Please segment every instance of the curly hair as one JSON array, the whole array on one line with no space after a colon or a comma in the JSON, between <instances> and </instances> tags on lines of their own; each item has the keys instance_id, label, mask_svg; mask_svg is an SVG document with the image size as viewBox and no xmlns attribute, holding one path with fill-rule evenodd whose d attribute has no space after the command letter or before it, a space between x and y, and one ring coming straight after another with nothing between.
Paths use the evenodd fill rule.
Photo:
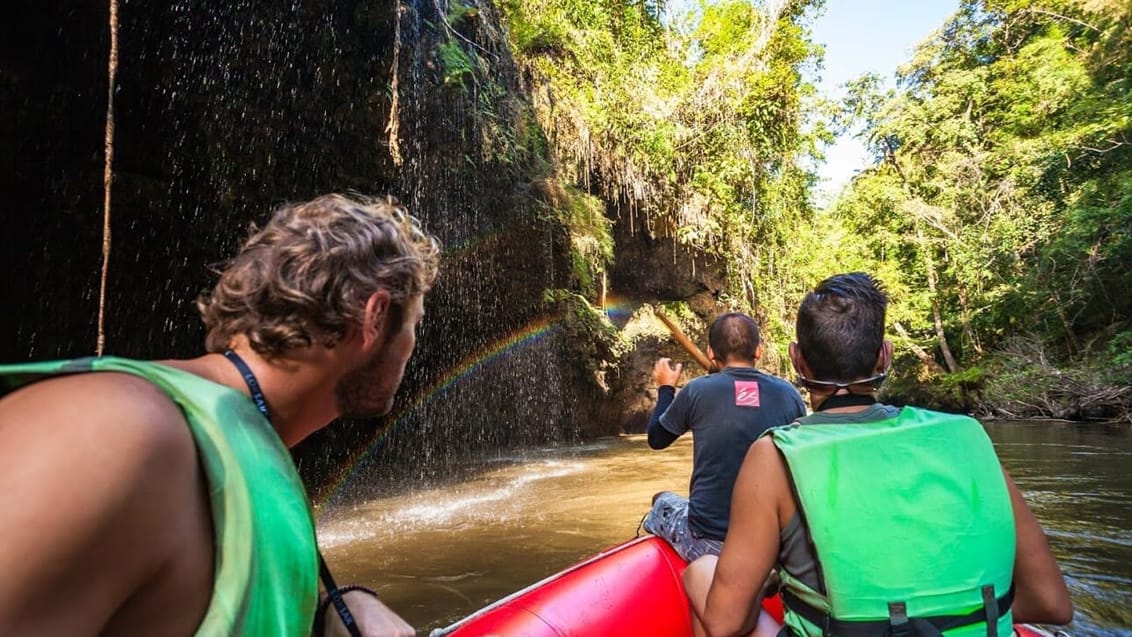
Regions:
<instances>
[{"instance_id":1,"label":"curly hair","mask_svg":"<svg viewBox=\"0 0 1132 637\"><path fill-rule=\"evenodd\" d=\"M408 302L431 289L439 266L440 241L423 231L418 222L393 196L375 199L329 193L307 202L286 204L277 209L262 230L253 225L239 253L220 270L216 288L201 295L196 302L207 330L206 349L210 352L223 351L238 335L245 335L254 351L267 358L278 358L292 350L317 344L331 348L344 338L350 328L363 320L365 300L377 290L388 290L391 298L390 324L399 325Z\"/></svg>"}]
</instances>

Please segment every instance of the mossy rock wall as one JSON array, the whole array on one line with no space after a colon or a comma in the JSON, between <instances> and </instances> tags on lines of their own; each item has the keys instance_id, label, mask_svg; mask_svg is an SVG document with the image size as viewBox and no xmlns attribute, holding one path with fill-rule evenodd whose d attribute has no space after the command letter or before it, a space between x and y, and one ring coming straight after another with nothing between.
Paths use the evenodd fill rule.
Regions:
<instances>
[{"instance_id":1,"label":"mossy rock wall","mask_svg":"<svg viewBox=\"0 0 1132 637\"><path fill-rule=\"evenodd\" d=\"M204 333L191 301L214 282L209 269L235 250L249 227L278 203L337 190L396 195L446 244L442 275L426 306L428 315L393 416L380 423L342 423L298 447L303 474L317 483L343 464L386 466L412 456L425 473L462 453L515 444L571 441L620 431L646 403L653 350L678 355L659 334L595 356L584 370L574 374L580 342L570 338L566 311L547 300L547 290L569 290L603 313L602 299L621 298L629 308L656 301L684 301L704 318L714 314L718 267L682 249L613 202L602 201L579 185L556 183L552 159L491 2L368 2L348 0L280 6L260 3L122 5L120 14L111 217L112 237L105 322L107 354L148 358L196 356ZM102 183L109 35L106 6L17 0L0 41L0 132L7 169L0 171L4 277L0 294L7 311L0 320L0 361L90 355L95 345L102 232ZM615 333L625 327L625 317L605 314Z\"/></svg>"}]
</instances>

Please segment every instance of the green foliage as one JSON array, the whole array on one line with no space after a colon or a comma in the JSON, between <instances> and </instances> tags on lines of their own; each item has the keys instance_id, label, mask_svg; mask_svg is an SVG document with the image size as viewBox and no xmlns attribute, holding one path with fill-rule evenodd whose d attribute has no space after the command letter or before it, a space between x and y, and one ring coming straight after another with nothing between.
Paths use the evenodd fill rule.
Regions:
<instances>
[{"instance_id":1,"label":"green foliage","mask_svg":"<svg viewBox=\"0 0 1132 637\"><path fill-rule=\"evenodd\" d=\"M479 10L476 6L455 0L452 4L447 14L446 18L448 23L458 30L465 26L469 22L473 21L479 17Z\"/></svg>"},{"instance_id":2,"label":"green foliage","mask_svg":"<svg viewBox=\"0 0 1132 637\"><path fill-rule=\"evenodd\" d=\"M753 312L762 322L772 359L784 360L797 303L816 282L835 272L866 270L878 276L890 292L889 320L906 374L890 385L890 392L960 409L995 400L1005 414L1030 405L1034 413L1072 413L1076 408L1064 388L1098 388L1098 378L1127 378L1132 363L1126 326L1132 315L1132 200L1132 5L1116 0L964 0L944 26L918 47L891 90L873 75L851 82L844 108L826 123L802 71L819 63L820 51L809 39L806 22L821 0L775 3L752 0L704 0L686 13L668 4L635 0L500 0L510 44L530 86L534 107L502 136L504 151L532 177L562 184L546 201L548 210L568 238L572 292L591 300L614 257L607 205L619 218L726 263L717 303ZM876 160L826 211L814 212L810 203L819 148L834 132L858 130ZM483 81L474 50L437 52L452 84ZM449 23L466 21L458 6L449 11Z\"/></svg>"},{"instance_id":3,"label":"green foliage","mask_svg":"<svg viewBox=\"0 0 1132 637\"><path fill-rule=\"evenodd\" d=\"M848 129L858 125L878 163L857 178L832 208L837 220L862 240L849 249L872 262L865 269L883 272L894 298L889 317L906 331L908 344L924 348L953 373L938 382L941 389L975 390L949 381L966 367L977 368L988 352L1008 347L1020 334L1035 335L1052 356L1081 361L1097 353L1083 344L1094 335L1132 317L1132 296L1120 293L1132 284L1132 91L1131 9L1126 3L1018 0L967 0L941 30L920 45L901 74L899 91L887 91L874 76L855 81L837 125ZM996 385L994 391L1019 391Z\"/></svg>"},{"instance_id":4,"label":"green foliage","mask_svg":"<svg viewBox=\"0 0 1132 637\"><path fill-rule=\"evenodd\" d=\"M612 264L614 256L610 220L604 215L604 203L598 198L571 187L568 191L569 195L567 208L561 211L561 220L565 226L571 241L571 261L573 273L579 289L593 298L600 290L601 280L607 267Z\"/></svg>"},{"instance_id":5,"label":"green foliage","mask_svg":"<svg viewBox=\"0 0 1132 637\"><path fill-rule=\"evenodd\" d=\"M973 366L958 372L943 374L939 381L940 386L945 395L944 400L953 405L959 410L966 412L974 411L980 401L983 389L990 376L989 371L979 366Z\"/></svg>"},{"instance_id":6,"label":"green foliage","mask_svg":"<svg viewBox=\"0 0 1132 637\"><path fill-rule=\"evenodd\" d=\"M762 267L775 262L791 240L790 227L810 214L809 188L814 176L801 167L816 146L802 130L802 102L811 89L802 80L801 69L815 61L818 50L807 39L803 22L814 1L791 2L777 13L752 0L707 1L691 12L660 15L663 4L620 0L502 0L501 5L516 58L536 81L536 110L549 138L558 176L644 220L653 233L722 257L729 266L730 295L756 306L748 281L772 275Z\"/></svg>"},{"instance_id":7,"label":"green foliage","mask_svg":"<svg viewBox=\"0 0 1132 637\"><path fill-rule=\"evenodd\" d=\"M691 331L692 328L702 324L702 318L698 316L686 302L680 301L659 302L656 307L663 312L665 316L674 322L685 331Z\"/></svg>"},{"instance_id":8,"label":"green foliage","mask_svg":"<svg viewBox=\"0 0 1132 637\"><path fill-rule=\"evenodd\" d=\"M1030 336L1010 338L1000 350L987 357L985 365L989 371L984 392L988 400L981 408L984 413L1005 417L1036 416L1070 419L1132 420L1132 389L1116 370L1103 364L1065 365L1052 361L1040 339Z\"/></svg>"},{"instance_id":9,"label":"green foliage","mask_svg":"<svg viewBox=\"0 0 1132 637\"><path fill-rule=\"evenodd\" d=\"M550 171L551 160L549 143L545 132L531 109L524 107L521 111L521 116L515 124L514 155L514 162L526 168L526 178L531 179L545 177Z\"/></svg>"},{"instance_id":10,"label":"green foliage","mask_svg":"<svg viewBox=\"0 0 1132 637\"><path fill-rule=\"evenodd\" d=\"M442 76L444 85L451 85L464 86L465 82L473 77L476 69L474 62L465 52L463 48L459 43L450 40L436 46L436 53L442 69Z\"/></svg>"},{"instance_id":11,"label":"green foliage","mask_svg":"<svg viewBox=\"0 0 1132 637\"><path fill-rule=\"evenodd\" d=\"M517 179L525 181L543 177L550 172L551 160L546 136L530 103L517 85L518 78L506 71L512 67L507 55L507 39L498 31L499 25L492 7L467 0L449 0L432 5L436 13L424 10L420 18L436 37L432 46L432 57L427 67L435 70L440 82L449 90L443 98L447 103L447 125L456 133L466 150L462 155L469 171L505 169Z\"/></svg>"},{"instance_id":12,"label":"green foliage","mask_svg":"<svg viewBox=\"0 0 1132 637\"><path fill-rule=\"evenodd\" d=\"M1116 371L1121 378L1127 378L1132 376L1132 330L1119 333L1111 342L1108 349L1113 361Z\"/></svg>"},{"instance_id":13,"label":"green foliage","mask_svg":"<svg viewBox=\"0 0 1132 637\"><path fill-rule=\"evenodd\" d=\"M542 212L559 228L571 268L570 286L586 297L596 300L604 291L605 273L614 260L614 244L611 232L612 223L606 215L603 201L599 198L588 194L576 187L562 184L555 179L543 179L532 185L541 202Z\"/></svg>"},{"instance_id":14,"label":"green foliage","mask_svg":"<svg viewBox=\"0 0 1132 637\"><path fill-rule=\"evenodd\" d=\"M985 367L973 366L956 373L925 373L922 367L908 361L887 381L882 390L882 400L896 404L912 404L955 413L974 413L983 408L986 388L993 380L991 371Z\"/></svg>"},{"instance_id":15,"label":"green foliage","mask_svg":"<svg viewBox=\"0 0 1132 637\"><path fill-rule=\"evenodd\" d=\"M566 333L565 341L572 350L573 359L584 369L593 374L600 374L616 368L620 359L629 349L629 344L603 312L593 306L582 296L569 290L552 289L544 291L544 300L549 307L551 313L560 317L560 321Z\"/></svg>"}]
</instances>

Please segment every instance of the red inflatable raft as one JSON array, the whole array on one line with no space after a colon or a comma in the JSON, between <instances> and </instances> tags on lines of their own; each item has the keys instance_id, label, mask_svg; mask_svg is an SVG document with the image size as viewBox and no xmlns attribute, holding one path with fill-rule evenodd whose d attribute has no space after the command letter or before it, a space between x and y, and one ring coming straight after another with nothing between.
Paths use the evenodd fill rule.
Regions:
<instances>
[{"instance_id":1,"label":"red inflatable raft","mask_svg":"<svg viewBox=\"0 0 1132 637\"><path fill-rule=\"evenodd\" d=\"M432 631L430 637L692 637L691 614L683 589L682 574L686 564L664 540L649 535L623 543L564 570L494 603L445 628ZM1028 625L1018 625L1015 632L1022 637L1047 637L1049 633ZM775 597L764 602L764 609L779 621L783 618L781 602Z\"/></svg>"}]
</instances>

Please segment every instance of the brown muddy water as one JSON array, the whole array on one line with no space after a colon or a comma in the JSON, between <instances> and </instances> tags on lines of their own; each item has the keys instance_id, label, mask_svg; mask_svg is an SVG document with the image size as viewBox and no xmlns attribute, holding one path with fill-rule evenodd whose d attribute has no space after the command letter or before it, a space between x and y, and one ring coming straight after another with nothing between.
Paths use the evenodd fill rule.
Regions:
<instances>
[{"instance_id":1,"label":"brown muddy water","mask_svg":"<svg viewBox=\"0 0 1132 637\"><path fill-rule=\"evenodd\" d=\"M319 541L338 581L362 583L378 590L383 600L417 628L419 636L448 625L479 608L582 559L636 535L652 494L665 488L686 494L691 464L691 440L686 436L665 451L652 451L643 436L623 436L571 448L529 449L491 455L451 468L431 485L390 485L383 496L363 503L318 510ZM1076 608L1076 618L1066 631L1078 636L1132 636L1132 435L1126 427L1040 422L986 422L1000 456L1044 527L1067 579Z\"/></svg>"}]
</instances>

